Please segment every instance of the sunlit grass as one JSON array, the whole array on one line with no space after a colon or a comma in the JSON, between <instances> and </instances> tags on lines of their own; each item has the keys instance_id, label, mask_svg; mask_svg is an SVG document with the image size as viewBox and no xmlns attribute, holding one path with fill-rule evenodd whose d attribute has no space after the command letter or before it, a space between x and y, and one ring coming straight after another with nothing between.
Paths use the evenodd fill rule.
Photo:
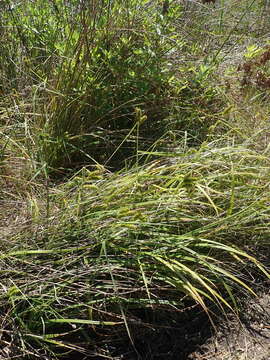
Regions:
<instances>
[{"instance_id":1,"label":"sunlit grass","mask_svg":"<svg viewBox=\"0 0 270 360\"><path fill-rule=\"evenodd\" d=\"M230 308L237 312L237 288L254 294L247 278L242 278L240 270L249 265L268 277L265 267L242 248L252 248L255 242L265 243L268 237L269 199L269 173L268 156L240 146L220 146L218 142L205 145L198 150L171 153L148 165L125 172L109 174L101 167L93 171L82 169L67 182L50 190L49 201L52 207L48 214L48 221L44 222L41 215L38 231L29 236L35 236L34 248L32 239L30 243L22 232L11 250L0 257L10 278L5 286L7 291L3 298L11 300L11 310L15 317L23 326L22 335L47 342L55 324L75 324L99 326L130 326L133 320L132 309L142 309L154 306L184 306L182 299L184 293L191 298L212 316L208 308L210 303L215 303L225 311ZM50 336L50 341L58 342L58 338L73 331L65 329L63 334ZM168 295L157 296L168 286ZM65 343L65 348L74 348L74 343ZM43 212L47 205L43 201Z\"/></svg>"},{"instance_id":2,"label":"sunlit grass","mask_svg":"<svg viewBox=\"0 0 270 360\"><path fill-rule=\"evenodd\" d=\"M10 357L56 359L77 354L113 356L113 347L125 333L133 346L136 331L155 329L155 316L165 316L167 310L177 314L191 305L206 312L214 327L216 322L213 305L225 314L229 311L240 313L242 294L256 296L256 290L250 280L249 273L264 278L269 276L267 267L261 263L257 250L268 246L269 230L269 108L268 103L269 89L243 87L237 66L245 61L249 44L261 42L269 26L266 18L261 22L255 21L267 7L267 2L241 1L220 1L215 7L193 2L178 4L171 2L168 14L162 15L162 6L140 1L93 2L85 9L83 2L54 0L50 2L7 2L3 18L0 66L1 87L0 116L0 194L1 286L0 299L4 314L0 315L3 344Z\"/></svg>"}]
</instances>

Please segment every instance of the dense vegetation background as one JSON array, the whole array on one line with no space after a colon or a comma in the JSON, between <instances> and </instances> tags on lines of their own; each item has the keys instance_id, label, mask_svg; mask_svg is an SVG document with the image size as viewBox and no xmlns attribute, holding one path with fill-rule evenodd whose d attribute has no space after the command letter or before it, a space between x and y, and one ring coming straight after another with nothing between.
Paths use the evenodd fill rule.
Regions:
<instances>
[{"instance_id":1,"label":"dense vegetation background","mask_svg":"<svg viewBox=\"0 0 270 360\"><path fill-rule=\"evenodd\" d=\"M241 299L256 292L255 283L269 276L267 269L269 226L269 120L270 58L268 1L217 0L215 4L194 1L96 0L7 1L0 2L0 245L1 357L9 359L87 359L132 359L185 358L191 348L185 344L182 324L189 319L190 310L203 311L215 327L217 312L241 314ZM180 332L184 338L174 343Z\"/></svg>"}]
</instances>

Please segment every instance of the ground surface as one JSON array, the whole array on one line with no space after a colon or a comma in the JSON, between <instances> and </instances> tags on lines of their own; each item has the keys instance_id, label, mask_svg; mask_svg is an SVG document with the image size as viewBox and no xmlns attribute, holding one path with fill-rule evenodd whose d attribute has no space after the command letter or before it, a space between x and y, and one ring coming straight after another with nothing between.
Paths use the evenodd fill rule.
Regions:
<instances>
[{"instance_id":1,"label":"ground surface","mask_svg":"<svg viewBox=\"0 0 270 360\"><path fill-rule=\"evenodd\" d=\"M194 352L188 356L188 359L197 360L270 360L270 292L268 291L259 295L258 298L251 301L246 305L244 315L240 322L233 317L230 321L219 326L218 332L208 339L201 347L201 351Z\"/></svg>"}]
</instances>

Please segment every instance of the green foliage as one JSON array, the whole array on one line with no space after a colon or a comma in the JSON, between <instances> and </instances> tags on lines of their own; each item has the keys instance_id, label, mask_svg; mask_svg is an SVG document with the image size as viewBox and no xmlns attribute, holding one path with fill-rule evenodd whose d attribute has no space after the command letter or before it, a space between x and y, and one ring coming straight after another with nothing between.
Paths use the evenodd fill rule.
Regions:
<instances>
[{"instance_id":1,"label":"green foliage","mask_svg":"<svg viewBox=\"0 0 270 360\"><path fill-rule=\"evenodd\" d=\"M62 150L57 155L48 143L44 144L46 160L51 167L55 167L78 161L87 153L97 161L102 162L109 158L122 141L126 139L125 144L117 154L117 162L134 154L133 145L133 139L125 138L134 126L134 109L139 106L145 113L148 118L141 130L141 135L153 142L159 135L164 127L164 119L168 113L169 100L170 80L172 75L167 63L166 54L171 46L170 38L166 39L166 23L153 6L145 10L142 3L139 7L137 2L129 1L124 8L121 1L116 1L108 7L97 6L94 18L91 8L85 9L80 18L80 26L76 29L66 26L66 45L59 44L55 45L63 58L57 74L56 86L48 100L46 123L51 144L59 143L58 139L63 143ZM150 10L154 13L155 20L149 17ZM66 141L66 134L70 135L73 141ZM153 128L157 134L152 138Z\"/></svg>"},{"instance_id":2,"label":"green foliage","mask_svg":"<svg viewBox=\"0 0 270 360\"><path fill-rule=\"evenodd\" d=\"M198 306L214 321L212 314L213 304L225 313L241 311L239 293L255 295L256 291L249 279L249 271L256 278L269 277L268 269L259 260L258 249L269 247L269 106L266 100L269 92L269 46L255 43L260 34L267 33L268 19L258 24L254 19L265 10L266 2L242 1L221 2L214 7L192 2L129 0L78 0L20 1L0 1L0 51L0 194L1 282L2 336L0 340L9 348L8 356L23 359L69 359L78 355L114 358L119 342L125 338L136 348L135 339L149 340L145 334L156 334L163 326L176 327L185 319L187 307ZM245 76L258 91L252 93L239 84L239 74Z\"/></svg>"},{"instance_id":3,"label":"green foliage","mask_svg":"<svg viewBox=\"0 0 270 360\"><path fill-rule=\"evenodd\" d=\"M32 87L34 112L44 114L34 119L35 138L38 148L34 159L45 165L50 173L63 174L67 168L77 168L86 163L104 163L115 169L134 163L133 157L141 150L148 150L167 131L189 131L197 144L204 139L208 128L215 120L211 112L205 114L205 107L209 107L216 95L206 76L201 77L201 70L181 68L177 69L171 61L171 57L182 51L185 45L182 35L177 35L177 24L174 19L182 16L182 7L176 4L170 4L168 14L162 15L160 6L144 1L137 2L130 0L124 3L118 0L113 2L107 1L103 3L92 1L89 7L78 3L47 2L46 7L41 1L20 3L5 17L5 21L16 30L7 41L16 42L15 52L16 56L21 56L21 48L24 54L21 59L20 75L15 68L13 74L6 74L7 77L21 80L10 85L24 94L27 83L28 92ZM136 124L135 108L140 108L147 118L138 128ZM180 119L172 124L171 120L176 117ZM175 73L180 71L180 77L176 78ZM11 58L11 64L17 61Z\"/></svg>"},{"instance_id":4,"label":"green foliage","mask_svg":"<svg viewBox=\"0 0 270 360\"><path fill-rule=\"evenodd\" d=\"M167 154L166 164L163 157L145 167L109 175L101 166L92 171L83 168L68 181L55 188L48 200L59 210L48 213L50 221L45 227L41 227L35 241L36 250L27 244L27 239L21 240L21 249L7 252L0 257L11 280L5 285L8 289L1 299L9 304L11 319L20 325L21 337L26 343L38 340L39 346L60 355L69 349L85 351L95 332L112 331L116 327L121 334L125 323L129 332L134 320L133 310L139 309L143 320L143 310L149 307L179 309L184 307L180 294L185 294L201 306L211 316L208 304L215 303L224 311L228 309L237 311L238 301L235 293L238 288L254 294L250 284L239 275L243 267L252 266L264 275L269 277L265 267L251 255L240 248L244 241L251 247L256 232L256 241L267 242L269 211L267 189L262 184L267 183L269 178L268 153L261 154L241 146L234 146L228 143L225 147L217 142L205 145L197 151L187 151L184 156L179 152ZM168 289L161 299L163 289Z\"/></svg>"}]
</instances>

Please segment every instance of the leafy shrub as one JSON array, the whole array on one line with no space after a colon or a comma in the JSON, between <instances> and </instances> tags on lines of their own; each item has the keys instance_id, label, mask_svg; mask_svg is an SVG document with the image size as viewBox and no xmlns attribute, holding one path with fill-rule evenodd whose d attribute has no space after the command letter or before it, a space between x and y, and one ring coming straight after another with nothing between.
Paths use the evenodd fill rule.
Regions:
<instances>
[{"instance_id":1,"label":"leafy shrub","mask_svg":"<svg viewBox=\"0 0 270 360\"><path fill-rule=\"evenodd\" d=\"M164 125L163 120L168 115L170 99L169 90L171 90L170 80L172 76L166 55L171 46L170 39L165 39L166 27L166 22L153 5L145 8L143 0L140 6L134 1L129 1L124 7L121 1L116 1L109 6L104 4L91 9L83 9L79 17L80 23L75 29L67 26L66 31L66 41L64 45L59 43L55 44L62 61L57 70L56 79L53 90L48 98L48 105L46 109L46 125L47 141L43 142L42 150L46 161L52 167L65 166L82 160L88 154L98 162L104 162L117 150L117 162L121 163L123 159L134 154L134 140L138 135L148 139L147 146L159 136ZM140 108L148 120L137 130L135 108ZM151 18L149 12L153 14Z\"/></svg>"}]
</instances>

